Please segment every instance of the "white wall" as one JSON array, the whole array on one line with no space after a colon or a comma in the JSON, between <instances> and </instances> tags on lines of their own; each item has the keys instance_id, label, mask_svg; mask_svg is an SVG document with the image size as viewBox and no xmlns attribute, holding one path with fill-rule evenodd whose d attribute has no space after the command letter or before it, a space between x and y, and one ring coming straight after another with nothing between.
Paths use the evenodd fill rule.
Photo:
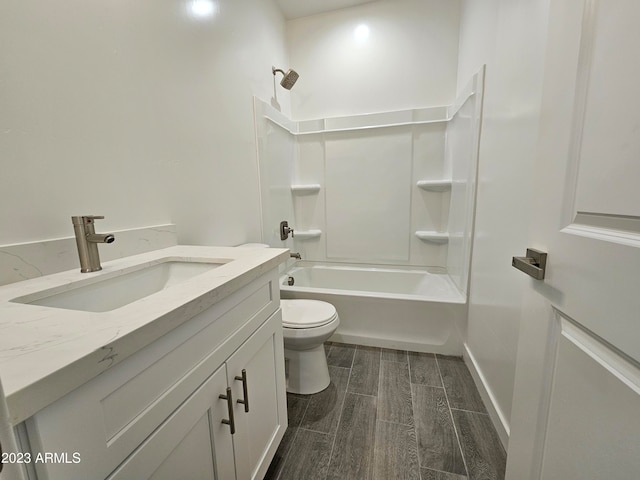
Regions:
<instances>
[{"instance_id":1,"label":"white wall","mask_svg":"<svg viewBox=\"0 0 640 480\"><path fill-rule=\"evenodd\" d=\"M276 100L271 65L287 64L284 18L271 0L211 0L215 15L198 19L189 9L191 1L159 2L154 0L93 2L79 0L49 1L6 0L0 3L0 200L0 245L70 236L72 232L70 215L102 214L107 217L97 228L108 231L175 222L181 243L230 245L260 239L259 199L252 98L255 94L278 103L289 113L289 93L278 87Z\"/></svg>"},{"instance_id":2,"label":"white wall","mask_svg":"<svg viewBox=\"0 0 640 480\"><path fill-rule=\"evenodd\" d=\"M485 393L493 403L493 417L505 427L500 431L504 442L509 431L522 294L527 277L511 267L511 256L525 254L531 193L534 186L531 181L534 166L546 31L548 0L463 0L460 31L459 74L459 87L463 86L465 79L483 64L487 63L485 84L484 113L480 149L475 236L471 274L467 354L475 374L484 380Z\"/></svg>"},{"instance_id":3,"label":"white wall","mask_svg":"<svg viewBox=\"0 0 640 480\"><path fill-rule=\"evenodd\" d=\"M289 21L286 27L292 67L301 75L292 92L292 111L294 119L308 119L415 108L450 104L455 97L460 0L383 0L377 2ZM362 23L369 27L369 38L360 41L354 37L354 29ZM465 76L466 82L475 71Z\"/></svg>"}]
</instances>

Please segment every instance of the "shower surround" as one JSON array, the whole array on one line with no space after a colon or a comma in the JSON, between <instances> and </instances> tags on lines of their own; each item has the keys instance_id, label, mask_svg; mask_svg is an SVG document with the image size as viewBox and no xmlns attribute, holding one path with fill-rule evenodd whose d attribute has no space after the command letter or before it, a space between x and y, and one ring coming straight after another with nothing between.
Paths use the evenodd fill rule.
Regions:
<instances>
[{"instance_id":1,"label":"shower surround","mask_svg":"<svg viewBox=\"0 0 640 480\"><path fill-rule=\"evenodd\" d=\"M425 280L435 275L444 276L457 295L438 298L437 289L430 293L398 292L398 280L391 274L373 291L354 285L331 288L309 285L302 288L283 286L283 298L320 298L336 304L342 322L333 339L371 345L461 355L464 335L475 196L476 175L484 69L475 74L453 105L293 122L265 102L255 98L256 128L260 176L263 241L274 247L286 247L301 253L305 267L323 266L325 272L335 268L334 279L344 278L344 268L379 277L384 270L410 272L408 278L414 278L421 271ZM294 230L294 239L280 240L279 222L286 219Z\"/></svg>"}]
</instances>

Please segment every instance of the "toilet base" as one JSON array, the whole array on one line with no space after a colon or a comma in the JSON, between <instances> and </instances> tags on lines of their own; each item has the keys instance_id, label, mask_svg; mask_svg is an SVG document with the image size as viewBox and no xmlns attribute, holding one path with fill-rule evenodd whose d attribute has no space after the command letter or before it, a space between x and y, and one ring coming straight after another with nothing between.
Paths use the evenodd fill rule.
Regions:
<instances>
[{"instance_id":1,"label":"toilet base","mask_svg":"<svg viewBox=\"0 0 640 480\"><path fill-rule=\"evenodd\" d=\"M286 390L290 393L303 394L315 394L327 388L330 384L330 380L324 345L320 345L304 350L292 350L285 347L284 352L286 371L287 386Z\"/></svg>"}]
</instances>

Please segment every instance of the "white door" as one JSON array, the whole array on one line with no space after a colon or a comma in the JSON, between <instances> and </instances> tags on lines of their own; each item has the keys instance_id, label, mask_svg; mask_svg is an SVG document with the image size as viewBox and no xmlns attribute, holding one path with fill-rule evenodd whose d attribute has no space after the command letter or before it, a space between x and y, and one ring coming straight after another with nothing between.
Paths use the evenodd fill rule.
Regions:
<instances>
[{"instance_id":1,"label":"white door","mask_svg":"<svg viewBox=\"0 0 640 480\"><path fill-rule=\"evenodd\" d=\"M546 280L531 280L523 305L506 479L583 480L596 479L627 480L640 478L640 248L640 94L640 2L636 0L551 0L539 145L536 178L532 178L537 192L531 223L531 247L548 252Z\"/></svg>"}]
</instances>

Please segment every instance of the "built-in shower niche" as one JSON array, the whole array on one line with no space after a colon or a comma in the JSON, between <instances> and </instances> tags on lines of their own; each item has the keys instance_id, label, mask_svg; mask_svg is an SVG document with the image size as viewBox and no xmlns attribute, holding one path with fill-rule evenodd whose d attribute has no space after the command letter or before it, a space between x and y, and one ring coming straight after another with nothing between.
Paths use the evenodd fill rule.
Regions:
<instances>
[{"instance_id":1,"label":"built-in shower niche","mask_svg":"<svg viewBox=\"0 0 640 480\"><path fill-rule=\"evenodd\" d=\"M256 127L258 145L264 242L274 246L284 246L301 253L304 261L423 268L429 272L447 272L459 290L466 296L472 236L477 156L479 138L483 71L475 75L453 105L323 119L292 121L265 102L255 98ZM287 220L295 232L294 238L281 242L278 229L280 220Z\"/></svg>"}]
</instances>

